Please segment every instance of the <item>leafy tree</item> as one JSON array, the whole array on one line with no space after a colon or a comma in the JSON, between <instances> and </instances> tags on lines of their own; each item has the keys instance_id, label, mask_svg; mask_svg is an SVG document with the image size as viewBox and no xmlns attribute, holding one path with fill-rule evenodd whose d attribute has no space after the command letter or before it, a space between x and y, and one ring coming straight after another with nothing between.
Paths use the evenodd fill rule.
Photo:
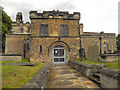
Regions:
<instances>
[{"instance_id":1,"label":"leafy tree","mask_svg":"<svg viewBox=\"0 0 120 90\"><path fill-rule=\"evenodd\" d=\"M117 39L117 52L119 52L120 54L120 34L118 34Z\"/></svg>"},{"instance_id":2,"label":"leafy tree","mask_svg":"<svg viewBox=\"0 0 120 90\"><path fill-rule=\"evenodd\" d=\"M5 34L11 33L12 25L12 20L10 18L7 14L8 13L5 13L2 9L2 53L6 52L5 51Z\"/></svg>"}]
</instances>

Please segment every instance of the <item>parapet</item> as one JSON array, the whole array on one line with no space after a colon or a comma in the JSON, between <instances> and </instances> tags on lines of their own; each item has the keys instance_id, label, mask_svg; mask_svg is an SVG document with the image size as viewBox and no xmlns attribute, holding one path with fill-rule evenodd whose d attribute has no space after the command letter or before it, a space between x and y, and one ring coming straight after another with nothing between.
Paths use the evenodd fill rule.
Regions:
<instances>
[{"instance_id":1,"label":"parapet","mask_svg":"<svg viewBox=\"0 0 120 90\"><path fill-rule=\"evenodd\" d=\"M69 14L69 12L64 11L60 11L56 10L58 11L52 10L54 11L43 11L43 13L37 13L37 11L30 11L29 13L30 19L47 19L51 18L56 19L67 19L80 20L80 13L78 12L74 12L73 14Z\"/></svg>"}]
</instances>

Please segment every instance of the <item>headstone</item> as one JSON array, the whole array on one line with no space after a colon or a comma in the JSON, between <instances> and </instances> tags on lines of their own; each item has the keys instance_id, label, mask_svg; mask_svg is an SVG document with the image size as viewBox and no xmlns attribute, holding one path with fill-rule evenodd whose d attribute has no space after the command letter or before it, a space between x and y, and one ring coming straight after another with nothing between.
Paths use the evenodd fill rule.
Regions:
<instances>
[{"instance_id":1,"label":"headstone","mask_svg":"<svg viewBox=\"0 0 120 90\"><path fill-rule=\"evenodd\" d=\"M85 59L85 52L84 48L81 48L79 51L80 59Z\"/></svg>"},{"instance_id":2,"label":"headstone","mask_svg":"<svg viewBox=\"0 0 120 90\"><path fill-rule=\"evenodd\" d=\"M97 45L91 45L88 47L88 51L87 56L88 60L98 61L99 57L99 46Z\"/></svg>"}]
</instances>

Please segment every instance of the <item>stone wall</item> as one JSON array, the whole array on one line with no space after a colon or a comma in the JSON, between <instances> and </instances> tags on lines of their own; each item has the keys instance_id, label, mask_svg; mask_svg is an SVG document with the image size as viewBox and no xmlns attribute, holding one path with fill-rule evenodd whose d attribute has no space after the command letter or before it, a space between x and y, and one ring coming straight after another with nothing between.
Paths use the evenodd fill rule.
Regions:
<instances>
[{"instance_id":1,"label":"stone wall","mask_svg":"<svg viewBox=\"0 0 120 90\"><path fill-rule=\"evenodd\" d=\"M70 61L67 63L77 70L87 77L89 78L91 76L95 73L98 72L100 72L100 86L103 88L118 88L119 85L120 87L120 72L107 68L104 68L104 65L91 65L80 63L74 61Z\"/></svg>"},{"instance_id":2,"label":"stone wall","mask_svg":"<svg viewBox=\"0 0 120 90\"><path fill-rule=\"evenodd\" d=\"M32 29L31 35L34 36L40 36L40 25L43 24L48 24L49 36L60 36L60 26L63 25L68 25L68 36L78 36L79 35L78 30L79 22L78 24L79 20L69 20L55 19L33 19L31 25L31 31Z\"/></svg>"},{"instance_id":3,"label":"stone wall","mask_svg":"<svg viewBox=\"0 0 120 90\"><path fill-rule=\"evenodd\" d=\"M104 62L117 61L119 60L120 56L120 55L116 54L102 54L101 57L101 61Z\"/></svg>"},{"instance_id":4,"label":"stone wall","mask_svg":"<svg viewBox=\"0 0 120 90\"><path fill-rule=\"evenodd\" d=\"M50 63L45 64L33 77L21 88L43 88L41 87L45 88L47 84L48 80L49 71Z\"/></svg>"},{"instance_id":5,"label":"stone wall","mask_svg":"<svg viewBox=\"0 0 120 90\"><path fill-rule=\"evenodd\" d=\"M4 55L0 56L0 57L2 60L3 61L21 61L21 55L14 55L10 54L12 55L7 54L9 55Z\"/></svg>"},{"instance_id":6,"label":"stone wall","mask_svg":"<svg viewBox=\"0 0 120 90\"><path fill-rule=\"evenodd\" d=\"M45 38L41 37L41 38L39 37L37 38L32 38L30 44L30 56L31 56L30 60L33 61L38 61L36 60L40 61L51 62L52 60L52 51L55 46L60 45L64 47L65 51L66 59L66 64L70 58L74 59L78 59L79 57L79 38L73 38L61 37L60 40L60 42L57 37L43 37ZM42 46L42 51L40 54L40 46ZM71 43L72 42L74 43Z\"/></svg>"},{"instance_id":7,"label":"stone wall","mask_svg":"<svg viewBox=\"0 0 120 90\"><path fill-rule=\"evenodd\" d=\"M118 71L112 70L107 68L103 68L101 71L100 82L101 87L104 88L118 88L118 87L120 84L118 81L120 80L120 74L119 76L120 72L118 74Z\"/></svg>"},{"instance_id":8,"label":"stone wall","mask_svg":"<svg viewBox=\"0 0 120 90\"><path fill-rule=\"evenodd\" d=\"M24 54L24 39L29 39L30 35L31 34L7 34L6 37L6 41L5 50L5 54L17 54L22 55L23 58ZM29 56L29 52L26 52L27 55L25 56Z\"/></svg>"},{"instance_id":9,"label":"stone wall","mask_svg":"<svg viewBox=\"0 0 120 90\"><path fill-rule=\"evenodd\" d=\"M82 40L81 38L82 42L81 40L82 44L82 47L85 48L85 49L86 55L88 51L88 47L92 45L94 45L94 44L99 46L99 52L100 50L100 46L99 33L93 33L89 32L87 33L83 33L81 36ZM115 51L116 51L117 47L116 49L116 37L114 33L109 33L111 34L107 33L109 34L104 33L100 36L102 37L101 44L102 53L104 53L104 42L108 42L108 48L107 52L112 53Z\"/></svg>"},{"instance_id":10,"label":"stone wall","mask_svg":"<svg viewBox=\"0 0 120 90\"><path fill-rule=\"evenodd\" d=\"M77 70L87 77L89 77L95 73L96 72L100 72L100 71L103 67L105 65L97 65L99 64L91 65L86 64L82 63L79 63L74 61L70 61L67 63Z\"/></svg>"}]
</instances>

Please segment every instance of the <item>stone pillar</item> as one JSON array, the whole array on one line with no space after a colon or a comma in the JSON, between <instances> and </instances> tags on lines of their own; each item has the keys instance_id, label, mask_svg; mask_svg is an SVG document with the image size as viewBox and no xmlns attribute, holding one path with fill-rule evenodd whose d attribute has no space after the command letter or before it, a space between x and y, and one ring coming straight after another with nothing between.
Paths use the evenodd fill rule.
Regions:
<instances>
[{"instance_id":1,"label":"stone pillar","mask_svg":"<svg viewBox=\"0 0 120 90\"><path fill-rule=\"evenodd\" d=\"M83 34L83 23L81 23L80 26L80 34Z\"/></svg>"},{"instance_id":2,"label":"stone pillar","mask_svg":"<svg viewBox=\"0 0 120 90\"><path fill-rule=\"evenodd\" d=\"M22 18L22 13L20 12L18 12L16 16L16 22L19 23L23 23Z\"/></svg>"}]
</instances>

